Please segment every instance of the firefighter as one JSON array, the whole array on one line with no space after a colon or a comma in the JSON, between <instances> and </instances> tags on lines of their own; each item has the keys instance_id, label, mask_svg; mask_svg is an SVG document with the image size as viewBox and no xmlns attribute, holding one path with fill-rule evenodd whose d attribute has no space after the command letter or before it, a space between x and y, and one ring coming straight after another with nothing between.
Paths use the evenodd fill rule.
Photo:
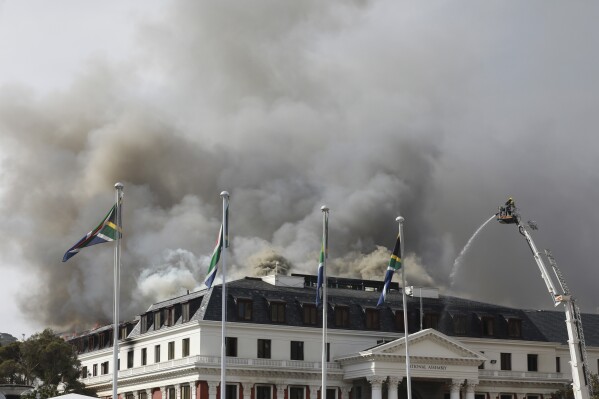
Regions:
<instances>
[{"instance_id":1,"label":"firefighter","mask_svg":"<svg viewBox=\"0 0 599 399\"><path fill-rule=\"evenodd\" d=\"M506 215L511 216L513 211L515 207L515 205L514 201L512 197L509 197L505 204L505 209Z\"/></svg>"}]
</instances>

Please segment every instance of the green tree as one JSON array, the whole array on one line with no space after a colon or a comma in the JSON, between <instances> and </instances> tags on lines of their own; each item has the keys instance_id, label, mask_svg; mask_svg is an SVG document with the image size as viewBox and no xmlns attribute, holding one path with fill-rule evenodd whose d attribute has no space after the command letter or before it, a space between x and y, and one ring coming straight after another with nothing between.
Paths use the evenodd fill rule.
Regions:
<instances>
[{"instance_id":1,"label":"green tree","mask_svg":"<svg viewBox=\"0 0 599 399\"><path fill-rule=\"evenodd\" d=\"M96 396L94 392L86 387L79 379L80 373L80 364L74 347L59 337L49 328L42 332L33 335L24 342L15 342L0 348L0 380L10 383L15 383L37 386L34 390L24 397L34 399L39 392L41 399L68 393L78 393L92 396Z\"/></svg>"}]
</instances>

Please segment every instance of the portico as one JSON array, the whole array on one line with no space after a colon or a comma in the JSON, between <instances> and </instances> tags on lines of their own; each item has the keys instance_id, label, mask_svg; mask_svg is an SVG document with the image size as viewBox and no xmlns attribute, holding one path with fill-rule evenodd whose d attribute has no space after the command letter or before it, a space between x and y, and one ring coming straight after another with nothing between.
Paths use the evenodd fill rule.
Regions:
<instances>
[{"instance_id":1,"label":"portico","mask_svg":"<svg viewBox=\"0 0 599 399\"><path fill-rule=\"evenodd\" d=\"M409 336L410 370L414 398L423 396L428 398L435 397L443 398L444 392L450 392L450 399L459 399L462 391L464 399L474 399L479 377L478 366L487 359L479 353L470 349L459 342L433 329L429 329L420 331ZM365 392L364 399L383 399L383 390L386 386L386 399L399 399L399 385L406 376L405 347L405 337L394 340L364 351L337 358L344 371L344 380L357 382L364 379L370 384L370 396ZM427 380L429 388L434 385L438 387L437 392L418 392L417 387Z\"/></svg>"}]
</instances>

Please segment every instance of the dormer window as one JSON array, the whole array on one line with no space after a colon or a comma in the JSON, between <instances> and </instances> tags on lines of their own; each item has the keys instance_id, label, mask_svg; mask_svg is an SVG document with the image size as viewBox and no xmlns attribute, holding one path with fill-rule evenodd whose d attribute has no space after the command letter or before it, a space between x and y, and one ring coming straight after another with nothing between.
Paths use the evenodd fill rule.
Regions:
<instances>
[{"instance_id":1,"label":"dormer window","mask_svg":"<svg viewBox=\"0 0 599 399\"><path fill-rule=\"evenodd\" d=\"M175 309L174 307L170 307L170 308L165 309L165 325L168 326L173 326L175 323Z\"/></svg>"},{"instance_id":2,"label":"dormer window","mask_svg":"<svg viewBox=\"0 0 599 399\"><path fill-rule=\"evenodd\" d=\"M119 339L126 339L128 335L128 330L127 325L123 325L125 326L121 326L119 330Z\"/></svg>"},{"instance_id":3,"label":"dormer window","mask_svg":"<svg viewBox=\"0 0 599 399\"><path fill-rule=\"evenodd\" d=\"M521 338L522 334L521 333L521 320L516 318L508 318L507 322L508 326L508 336L514 338Z\"/></svg>"},{"instance_id":4,"label":"dormer window","mask_svg":"<svg viewBox=\"0 0 599 399\"><path fill-rule=\"evenodd\" d=\"M375 330L380 330L380 313L378 309L372 308L366 308L365 311L365 319L366 329Z\"/></svg>"},{"instance_id":5,"label":"dormer window","mask_svg":"<svg viewBox=\"0 0 599 399\"><path fill-rule=\"evenodd\" d=\"M237 314L238 320L245 321L251 321L253 316L253 302L251 298L243 298L237 297L235 299L237 306Z\"/></svg>"},{"instance_id":6,"label":"dormer window","mask_svg":"<svg viewBox=\"0 0 599 399\"><path fill-rule=\"evenodd\" d=\"M485 316L481 318L481 331L483 336L494 336L494 327L495 321L493 317L487 316Z\"/></svg>"},{"instance_id":7,"label":"dormer window","mask_svg":"<svg viewBox=\"0 0 599 399\"><path fill-rule=\"evenodd\" d=\"M453 333L456 335L465 335L467 332L467 317L464 315L460 314L452 315Z\"/></svg>"},{"instance_id":8,"label":"dormer window","mask_svg":"<svg viewBox=\"0 0 599 399\"><path fill-rule=\"evenodd\" d=\"M424 313L423 328L427 328L438 329L439 313L429 312Z\"/></svg>"},{"instance_id":9,"label":"dormer window","mask_svg":"<svg viewBox=\"0 0 599 399\"><path fill-rule=\"evenodd\" d=\"M154 330L159 330L162 324L161 311L158 311L154 312Z\"/></svg>"},{"instance_id":10,"label":"dormer window","mask_svg":"<svg viewBox=\"0 0 599 399\"><path fill-rule=\"evenodd\" d=\"M303 305L302 303L303 323L306 325L316 325L317 323L317 310L315 305L313 304L304 303Z\"/></svg>"},{"instance_id":11,"label":"dormer window","mask_svg":"<svg viewBox=\"0 0 599 399\"><path fill-rule=\"evenodd\" d=\"M189 302L182 304L182 323L186 323L187 322L190 320L190 306Z\"/></svg>"},{"instance_id":12,"label":"dormer window","mask_svg":"<svg viewBox=\"0 0 599 399\"><path fill-rule=\"evenodd\" d=\"M278 300L269 301L270 311L270 318L272 322L277 323L286 323L286 302Z\"/></svg>"},{"instance_id":13,"label":"dormer window","mask_svg":"<svg viewBox=\"0 0 599 399\"><path fill-rule=\"evenodd\" d=\"M349 307L344 305L337 305L334 307L335 321L335 326L338 327L349 327Z\"/></svg>"}]
</instances>

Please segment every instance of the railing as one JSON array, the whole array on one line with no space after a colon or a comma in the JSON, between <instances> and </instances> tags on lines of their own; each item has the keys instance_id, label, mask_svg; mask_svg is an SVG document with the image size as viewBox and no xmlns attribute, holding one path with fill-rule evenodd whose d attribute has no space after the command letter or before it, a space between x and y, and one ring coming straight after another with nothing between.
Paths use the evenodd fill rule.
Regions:
<instances>
[{"instance_id":1,"label":"railing","mask_svg":"<svg viewBox=\"0 0 599 399\"><path fill-rule=\"evenodd\" d=\"M221 361L220 356L207 356L197 355L169 361L119 371L119 378L129 377L146 374L160 370L160 371L179 368L187 366L209 366L220 367ZM227 357L227 365L235 367L264 368L313 370L317 371L321 369L321 362L289 360L257 359L245 358ZM112 374L105 374L100 376L90 377L83 380L87 385L94 385L105 381L108 382L112 380ZM331 371L341 371L340 364L328 362L327 369Z\"/></svg>"},{"instance_id":2,"label":"railing","mask_svg":"<svg viewBox=\"0 0 599 399\"><path fill-rule=\"evenodd\" d=\"M490 377L501 378L516 379L539 380L568 380L568 376L563 373L530 372L526 371L516 371L494 370L479 370L479 377L492 378Z\"/></svg>"}]
</instances>

